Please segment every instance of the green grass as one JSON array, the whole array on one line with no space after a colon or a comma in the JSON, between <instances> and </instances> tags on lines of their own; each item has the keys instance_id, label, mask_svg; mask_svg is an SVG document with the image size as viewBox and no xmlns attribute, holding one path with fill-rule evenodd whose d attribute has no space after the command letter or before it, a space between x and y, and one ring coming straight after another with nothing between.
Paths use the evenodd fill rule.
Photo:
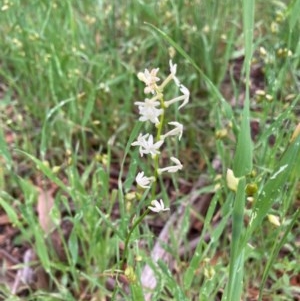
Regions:
<instances>
[{"instance_id":1,"label":"green grass","mask_svg":"<svg viewBox=\"0 0 300 301\"><path fill-rule=\"evenodd\" d=\"M0 300L107 300L111 296L126 300L142 300L141 275L146 263L154 270L157 286L151 300L247 300L254 291L257 300L292 300L300 295L299 289L290 280L300 273L298 258L299 196L300 136L291 137L299 121L299 76L300 52L298 16L300 1L192 1L70 1L15 1L3 1L0 8L0 215L7 215L13 227L19 231L12 241L14 248L23 255L25 248L33 248L39 260L33 263L48 277L46 288L39 284L29 289L26 296L12 294L8 282L0 283ZM137 73L145 69L160 68L159 75L162 79L168 74L170 54L178 65L177 77L191 91L191 99L188 105L178 112L175 107L170 107L165 120L177 120L184 124L184 133L180 143L169 143L163 153L166 163L170 154L176 154L185 167L180 172L160 179L156 198L164 198L172 213L150 214L133 230L128 243L128 255L124 263L124 245L133 224L143 213L149 198L146 191L138 201L130 199L130 194L136 190L135 177L138 170L151 171L151 161L140 157L137 150L129 144L146 128L139 122L135 102L145 99L143 83L138 80ZM169 230L169 240L162 245L172 257L172 268L162 259L154 264L151 254L160 232L177 209L183 213ZM41 199L40 189L50 193L52 229L44 229L36 208ZM226 170L231 168L239 179L236 191L231 191L226 184ZM266 218L270 214L279 217L280 225L276 227ZM249 184L258 187L250 203ZM169 88L166 97L171 97L179 91ZM23 269L23 258L17 258L19 262L15 269ZM123 276L127 265L133 268L130 275ZM256 90L264 90L267 95L258 97ZM1 274L8 267L1 261ZM207 208L197 209L207 202ZM197 238L196 244L191 248L192 241Z\"/></svg>"}]
</instances>

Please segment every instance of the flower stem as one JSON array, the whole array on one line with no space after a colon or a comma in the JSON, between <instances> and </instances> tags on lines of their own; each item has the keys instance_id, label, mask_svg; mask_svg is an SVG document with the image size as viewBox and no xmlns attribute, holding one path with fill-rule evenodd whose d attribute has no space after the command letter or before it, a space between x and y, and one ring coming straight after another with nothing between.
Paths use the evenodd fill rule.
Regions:
<instances>
[{"instance_id":1,"label":"flower stem","mask_svg":"<svg viewBox=\"0 0 300 301\"><path fill-rule=\"evenodd\" d=\"M135 222L128 233L127 237L126 238L124 249L124 252L122 260L120 264L120 269L122 269L125 262L127 258L129 242L132 234L136 228L142 221L145 217L150 211L151 210L147 208L145 211Z\"/></svg>"},{"instance_id":2,"label":"flower stem","mask_svg":"<svg viewBox=\"0 0 300 301\"><path fill-rule=\"evenodd\" d=\"M160 99L161 106L163 109L163 111L161 115L160 116L160 121L157 128L156 141L158 141L161 139L161 135L163 127L165 114L165 110L164 99L163 94L160 94L159 101ZM155 199L156 191L158 176L159 161L159 157L156 155L154 158L154 176L155 180L153 183L151 191L151 198L152 200Z\"/></svg>"}]
</instances>

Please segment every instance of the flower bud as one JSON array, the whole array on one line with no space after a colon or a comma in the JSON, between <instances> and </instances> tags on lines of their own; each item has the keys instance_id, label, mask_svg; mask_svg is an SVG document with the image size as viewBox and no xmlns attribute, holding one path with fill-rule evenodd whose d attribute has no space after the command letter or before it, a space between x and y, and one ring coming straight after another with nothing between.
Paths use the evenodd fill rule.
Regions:
<instances>
[{"instance_id":1,"label":"flower bud","mask_svg":"<svg viewBox=\"0 0 300 301\"><path fill-rule=\"evenodd\" d=\"M255 183L251 183L247 184L245 191L246 191L246 195L249 196L253 196L258 190L257 184Z\"/></svg>"},{"instance_id":2,"label":"flower bud","mask_svg":"<svg viewBox=\"0 0 300 301\"><path fill-rule=\"evenodd\" d=\"M279 217L271 214L269 214L268 217L269 222L276 226L277 227L279 227L281 225L280 222Z\"/></svg>"},{"instance_id":3,"label":"flower bud","mask_svg":"<svg viewBox=\"0 0 300 301\"><path fill-rule=\"evenodd\" d=\"M228 130L225 128L218 130L215 132L215 135L216 139L222 139L228 136Z\"/></svg>"},{"instance_id":4,"label":"flower bud","mask_svg":"<svg viewBox=\"0 0 300 301\"><path fill-rule=\"evenodd\" d=\"M124 274L127 279L129 283L135 283L137 278L136 274L134 272L133 267L129 266L127 266L124 272Z\"/></svg>"},{"instance_id":5,"label":"flower bud","mask_svg":"<svg viewBox=\"0 0 300 301\"><path fill-rule=\"evenodd\" d=\"M53 167L52 168L52 172L56 174L57 173L61 170L61 166L55 166Z\"/></svg>"},{"instance_id":6,"label":"flower bud","mask_svg":"<svg viewBox=\"0 0 300 301\"><path fill-rule=\"evenodd\" d=\"M226 180L228 188L236 192L237 190L239 179L240 178L235 177L233 171L231 169L227 169Z\"/></svg>"}]
</instances>

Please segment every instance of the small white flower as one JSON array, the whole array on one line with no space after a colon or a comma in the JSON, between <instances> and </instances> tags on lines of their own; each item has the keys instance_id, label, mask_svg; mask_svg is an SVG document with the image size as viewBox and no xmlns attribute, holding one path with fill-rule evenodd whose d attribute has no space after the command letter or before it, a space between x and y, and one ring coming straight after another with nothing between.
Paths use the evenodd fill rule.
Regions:
<instances>
[{"instance_id":1,"label":"small white flower","mask_svg":"<svg viewBox=\"0 0 300 301\"><path fill-rule=\"evenodd\" d=\"M160 105L160 102L155 100L155 98L151 99L146 98L144 102L135 102L135 105L137 105L139 109L139 114L141 115L139 119L141 121L149 121L155 124L157 124L160 122L159 121L158 117L163 113L163 109L157 109L156 107Z\"/></svg>"},{"instance_id":2,"label":"small white flower","mask_svg":"<svg viewBox=\"0 0 300 301\"><path fill-rule=\"evenodd\" d=\"M147 134L143 135L141 133L138 137L137 141L133 142L131 145L140 147L139 150L141 156L143 156L145 154L150 154L154 156L155 155L160 153L158 150L162 144L163 144L164 140L160 140L154 143L154 139L152 135ZM148 138L148 140L145 139Z\"/></svg>"},{"instance_id":3,"label":"small white flower","mask_svg":"<svg viewBox=\"0 0 300 301\"><path fill-rule=\"evenodd\" d=\"M184 106L189 102L190 92L184 85L180 84L180 91L183 93L184 99L183 103L180 105L178 109L182 108Z\"/></svg>"},{"instance_id":4,"label":"small white flower","mask_svg":"<svg viewBox=\"0 0 300 301\"><path fill-rule=\"evenodd\" d=\"M174 64L174 66L171 59L169 62L170 70L170 72L176 85L179 86L180 84L180 83L177 77L176 76L177 68L177 64Z\"/></svg>"},{"instance_id":5,"label":"small white flower","mask_svg":"<svg viewBox=\"0 0 300 301\"><path fill-rule=\"evenodd\" d=\"M166 172L173 173L177 172L177 171L182 169L183 167L181 163L177 158L173 157L170 157L171 161L175 163L175 165L166 167L164 168L160 168L158 169L158 173L161 174L162 172Z\"/></svg>"},{"instance_id":6,"label":"small white flower","mask_svg":"<svg viewBox=\"0 0 300 301\"><path fill-rule=\"evenodd\" d=\"M154 212L158 213L162 211L167 211L171 209L169 208L165 208L165 206L161 198L160 201L156 200L151 201L151 205L153 206L148 206L149 209Z\"/></svg>"},{"instance_id":7,"label":"small white flower","mask_svg":"<svg viewBox=\"0 0 300 301\"><path fill-rule=\"evenodd\" d=\"M161 92L167 84L172 80L174 80L175 84L178 86L180 86L180 83L177 77L176 76L177 68L177 64L174 64L174 66L171 59L169 62L170 70L170 74L168 76L158 88Z\"/></svg>"},{"instance_id":8,"label":"small white flower","mask_svg":"<svg viewBox=\"0 0 300 301\"><path fill-rule=\"evenodd\" d=\"M150 187L151 182L153 182L154 178L152 177L148 177L144 176L144 172L139 172L136 177L136 181L139 186L145 189Z\"/></svg>"},{"instance_id":9,"label":"small white flower","mask_svg":"<svg viewBox=\"0 0 300 301\"><path fill-rule=\"evenodd\" d=\"M164 139L169 136L178 136L176 135L180 136L177 138L180 140L182 136L183 130L183 125L178 122L170 122L167 124L173 125L176 127L160 137L163 139Z\"/></svg>"},{"instance_id":10,"label":"small white flower","mask_svg":"<svg viewBox=\"0 0 300 301\"><path fill-rule=\"evenodd\" d=\"M165 102L165 106L168 107L172 104L179 101L183 101L183 102L179 107L178 109L180 109L184 106L189 102L190 93L189 91L184 85L180 84L179 86L180 90L183 94L183 95L176 97L170 100Z\"/></svg>"},{"instance_id":11,"label":"small white flower","mask_svg":"<svg viewBox=\"0 0 300 301\"><path fill-rule=\"evenodd\" d=\"M159 70L159 68L155 68L157 69L153 69L149 72L148 68L147 70L146 68L144 72L145 73L139 72L137 76L138 76L139 80L143 81L146 85L146 88L144 89L144 93L148 94L149 93L155 94L154 93L157 88L156 82L157 82L161 79L156 76Z\"/></svg>"}]
</instances>

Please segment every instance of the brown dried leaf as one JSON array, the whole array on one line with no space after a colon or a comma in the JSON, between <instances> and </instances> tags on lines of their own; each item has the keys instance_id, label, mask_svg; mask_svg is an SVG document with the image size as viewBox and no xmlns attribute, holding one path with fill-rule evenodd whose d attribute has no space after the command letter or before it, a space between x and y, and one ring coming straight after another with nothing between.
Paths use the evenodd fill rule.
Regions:
<instances>
[{"instance_id":1,"label":"brown dried leaf","mask_svg":"<svg viewBox=\"0 0 300 301\"><path fill-rule=\"evenodd\" d=\"M38 198L37 206L38 220L41 227L44 230L45 234L49 234L54 227L55 224L53 222L50 215L51 210L54 205L53 190L54 189L45 191L40 188L38 188L39 193Z\"/></svg>"}]
</instances>

